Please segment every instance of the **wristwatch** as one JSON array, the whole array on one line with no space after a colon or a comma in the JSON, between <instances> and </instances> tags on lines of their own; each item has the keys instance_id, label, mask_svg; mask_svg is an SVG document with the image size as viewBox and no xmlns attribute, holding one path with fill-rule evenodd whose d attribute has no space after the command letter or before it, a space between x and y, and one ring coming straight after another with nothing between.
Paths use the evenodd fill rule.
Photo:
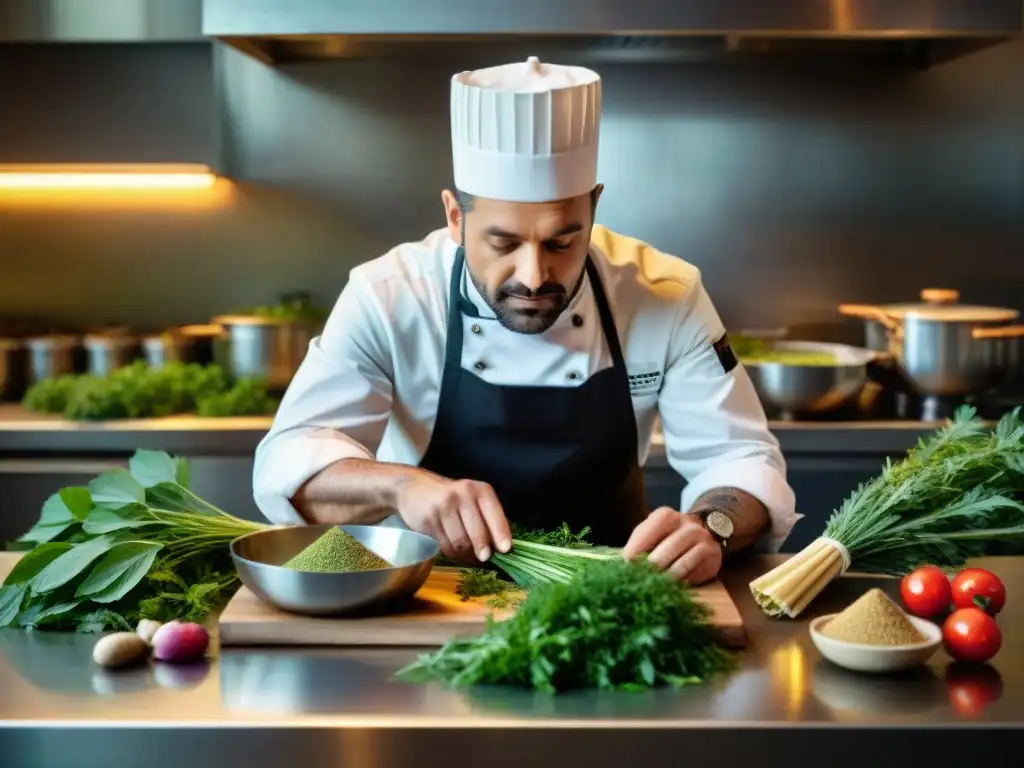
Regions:
<instances>
[{"instance_id":1,"label":"wristwatch","mask_svg":"<svg viewBox=\"0 0 1024 768\"><path fill-rule=\"evenodd\" d=\"M701 511L696 513L701 520L704 526L716 541L724 548L726 547L729 539L733 535L734 528L732 520L724 513L714 509Z\"/></svg>"}]
</instances>

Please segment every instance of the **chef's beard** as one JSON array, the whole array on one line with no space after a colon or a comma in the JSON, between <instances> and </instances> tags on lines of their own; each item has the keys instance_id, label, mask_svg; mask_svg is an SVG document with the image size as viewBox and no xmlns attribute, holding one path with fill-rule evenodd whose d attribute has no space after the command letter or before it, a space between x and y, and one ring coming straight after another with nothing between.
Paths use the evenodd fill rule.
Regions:
<instances>
[{"instance_id":1,"label":"chef's beard","mask_svg":"<svg viewBox=\"0 0 1024 768\"><path fill-rule=\"evenodd\" d=\"M494 295L490 295L485 285L470 272L470 277L479 293L504 327L514 332L526 334L537 334L542 333L552 326L568 305L570 298L564 286L558 283L551 282L542 284L538 289L532 290L517 281L507 281L497 288ZM551 301L537 308L513 308L509 303L510 297L537 297L550 295Z\"/></svg>"}]
</instances>

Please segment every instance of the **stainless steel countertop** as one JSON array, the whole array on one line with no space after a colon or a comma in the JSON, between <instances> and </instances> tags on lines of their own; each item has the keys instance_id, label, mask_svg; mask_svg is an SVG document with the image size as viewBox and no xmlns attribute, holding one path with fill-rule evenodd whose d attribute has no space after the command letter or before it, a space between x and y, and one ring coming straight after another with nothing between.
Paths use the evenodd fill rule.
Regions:
<instances>
[{"instance_id":1,"label":"stainless steel countertop","mask_svg":"<svg viewBox=\"0 0 1024 768\"><path fill-rule=\"evenodd\" d=\"M494 753L500 764L565 765L568 754L606 765L616 753L644 751L645 760L703 756L721 766L756 758L758 765L802 765L800 754L825 757L830 765L896 765L895 754L947 758L970 748L975 764L987 764L988 751L1020 739L1024 728L1024 602L1016 598L1013 585L1024 583L1024 558L991 558L980 562L996 571L1009 585L1009 603L998 619L1004 633L1003 649L990 665L972 668L953 664L941 649L928 666L908 675L871 677L845 672L820 658L806 631L812 617L840 609L876 583L895 596L896 580L847 576L835 584L799 620L770 620L752 603L747 584L778 560L755 555L730 566L723 578L742 612L751 640L737 671L698 687L633 694L583 692L554 696L502 689L452 690L394 681L392 673L415 657L415 649L227 649L212 663L189 667L154 666L141 671L105 672L91 664L92 636L0 630L0 740L17 768L136 764L101 758L116 740L118 753L129 754L129 743L147 750L146 765L286 765L318 765L348 757L350 765L430 765L431 750L442 749L450 760ZM893 761L880 752L864 763L867 733L875 746L891 744ZM198 746L215 744L218 764ZM182 752L194 748L186 763Z\"/></svg>"},{"instance_id":2,"label":"stainless steel countertop","mask_svg":"<svg viewBox=\"0 0 1024 768\"><path fill-rule=\"evenodd\" d=\"M48 453L69 454L129 453L139 448L157 449L185 455L251 455L271 424L271 417L207 419L191 416L100 422L70 422L60 418L28 414L18 405L0 405L0 454ZM837 455L902 453L940 426L935 422L892 420L865 421L773 421L769 424L786 454L833 454ZM662 435L655 431L648 460L648 466L667 466Z\"/></svg>"}]
</instances>

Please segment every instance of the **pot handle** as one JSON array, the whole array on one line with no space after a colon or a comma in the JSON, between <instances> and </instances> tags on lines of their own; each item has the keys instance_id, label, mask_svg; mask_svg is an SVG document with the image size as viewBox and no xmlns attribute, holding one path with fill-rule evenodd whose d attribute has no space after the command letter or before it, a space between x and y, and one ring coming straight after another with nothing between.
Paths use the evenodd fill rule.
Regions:
<instances>
[{"instance_id":1,"label":"pot handle","mask_svg":"<svg viewBox=\"0 0 1024 768\"><path fill-rule=\"evenodd\" d=\"M959 291L952 289L929 288L920 291L920 299L924 302L931 304L944 305L954 304L958 302L960 297Z\"/></svg>"},{"instance_id":2,"label":"pot handle","mask_svg":"<svg viewBox=\"0 0 1024 768\"><path fill-rule=\"evenodd\" d=\"M972 329L972 338L976 340L1016 338L1024 337L1024 325L1010 325L1006 326L982 327Z\"/></svg>"},{"instance_id":3,"label":"pot handle","mask_svg":"<svg viewBox=\"0 0 1024 768\"><path fill-rule=\"evenodd\" d=\"M841 304L838 308L839 313L846 316L869 320L877 321L891 331L895 331L899 329L899 323L892 318L878 307L870 305L850 304Z\"/></svg>"}]
</instances>

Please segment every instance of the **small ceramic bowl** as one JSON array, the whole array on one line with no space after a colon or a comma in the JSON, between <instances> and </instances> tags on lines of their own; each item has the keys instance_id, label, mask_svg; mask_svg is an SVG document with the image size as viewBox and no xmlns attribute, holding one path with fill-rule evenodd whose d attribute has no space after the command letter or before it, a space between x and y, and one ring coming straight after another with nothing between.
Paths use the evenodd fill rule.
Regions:
<instances>
[{"instance_id":1,"label":"small ceramic bowl","mask_svg":"<svg viewBox=\"0 0 1024 768\"><path fill-rule=\"evenodd\" d=\"M907 616L926 639L924 642L911 645L896 646L859 644L836 640L825 635L820 631L836 614L830 614L811 621L809 629L813 644L826 659L839 666L850 670L862 672L890 672L926 664L942 643L942 632L940 627L929 621L911 616Z\"/></svg>"}]
</instances>

